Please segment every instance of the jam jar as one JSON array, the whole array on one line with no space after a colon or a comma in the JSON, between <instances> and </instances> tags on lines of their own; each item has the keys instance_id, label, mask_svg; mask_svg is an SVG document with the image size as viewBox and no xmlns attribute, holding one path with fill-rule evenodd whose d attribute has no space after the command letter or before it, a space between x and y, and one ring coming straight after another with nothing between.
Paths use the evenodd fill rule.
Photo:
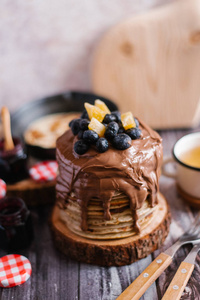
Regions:
<instances>
[{"instance_id":1,"label":"jam jar","mask_svg":"<svg viewBox=\"0 0 200 300\"><path fill-rule=\"evenodd\" d=\"M14 149L6 151L4 149L4 139L0 139L0 178L4 180L7 183L14 183L28 177L27 162L27 157L26 153L25 153L21 142L19 138L15 137L13 139L14 145Z\"/></svg>"},{"instance_id":2,"label":"jam jar","mask_svg":"<svg viewBox=\"0 0 200 300\"><path fill-rule=\"evenodd\" d=\"M6 197L0 200L0 249L8 250L16 250L25 248L30 245L33 237L33 231L30 211L28 210L26 205L22 199L14 197Z\"/></svg>"}]
</instances>

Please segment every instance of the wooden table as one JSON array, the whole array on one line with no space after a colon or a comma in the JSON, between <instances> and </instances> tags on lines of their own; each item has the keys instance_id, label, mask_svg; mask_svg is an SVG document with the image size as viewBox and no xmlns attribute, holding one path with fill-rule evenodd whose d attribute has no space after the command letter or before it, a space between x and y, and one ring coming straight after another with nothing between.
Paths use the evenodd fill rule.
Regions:
<instances>
[{"instance_id":1,"label":"wooden table","mask_svg":"<svg viewBox=\"0 0 200 300\"><path fill-rule=\"evenodd\" d=\"M39 207L31 210L34 224L35 236L34 241L29 249L19 252L27 257L31 262L33 270L31 279L23 285L9 289L4 289L0 288L0 300L58 300L68 300L98 300L102 299L107 300L114 300L150 263L160 252L168 247L190 226L195 214L195 210L186 205L177 193L174 180L161 176L160 183L160 189L170 204L172 216L172 222L169 235L162 248L156 251L151 255L144 259L131 265L120 267L113 267L107 268L79 263L68 258L55 249L52 240L48 224L48 220L51 212L51 207ZM179 250L172 263L168 268L152 286L147 291L141 299L144 300L159 300L162 296L173 276L178 266L191 248L191 246L186 246ZM197 258L194 271L181 299L200 299L200 256ZM163 131L159 133L163 136L164 156L170 156L172 148L176 140L192 130L178 130L174 131ZM6 253L0 250L0 257ZM200 126L199 128L192 131L200 131Z\"/></svg>"}]
</instances>

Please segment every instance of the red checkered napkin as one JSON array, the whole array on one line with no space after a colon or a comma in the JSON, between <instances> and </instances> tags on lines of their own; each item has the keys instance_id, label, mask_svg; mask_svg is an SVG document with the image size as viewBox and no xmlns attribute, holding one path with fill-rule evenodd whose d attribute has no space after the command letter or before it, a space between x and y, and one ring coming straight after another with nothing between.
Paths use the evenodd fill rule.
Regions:
<instances>
[{"instance_id":1,"label":"red checkered napkin","mask_svg":"<svg viewBox=\"0 0 200 300\"><path fill-rule=\"evenodd\" d=\"M10 254L12 255L7 255L1 258L0 259L0 287L1 287L7 288L19 285L27 281L29 278L32 272L32 268L29 260L25 257L21 255L15 254Z\"/></svg>"},{"instance_id":2,"label":"red checkered napkin","mask_svg":"<svg viewBox=\"0 0 200 300\"><path fill-rule=\"evenodd\" d=\"M58 165L56 161L44 161L36 164L29 169L29 174L30 176L34 181L43 182L51 181L56 179L57 173Z\"/></svg>"},{"instance_id":3,"label":"red checkered napkin","mask_svg":"<svg viewBox=\"0 0 200 300\"><path fill-rule=\"evenodd\" d=\"M6 194L6 184L1 178L0 180L0 199L4 197Z\"/></svg>"}]
</instances>

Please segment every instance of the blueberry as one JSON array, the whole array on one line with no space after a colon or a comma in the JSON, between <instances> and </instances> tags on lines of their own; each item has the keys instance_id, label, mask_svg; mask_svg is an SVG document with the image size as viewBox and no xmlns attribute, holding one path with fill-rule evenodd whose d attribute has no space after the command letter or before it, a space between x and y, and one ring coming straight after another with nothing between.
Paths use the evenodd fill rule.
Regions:
<instances>
[{"instance_id":1,"label":"blueberry","mask_svg":"<svg viewBox=\"0 0 200 300\"><path fill-rule=\"evenodd\" d=\"M83 119L89 119L86 109L85 108L80 118Z\"/></svg>"},{"instance_id":2,"label":"blueberry","mask_svg":"<svg viewBox=\"0 0 200 300\"><path fill-rule=\"evenodd\" d=\"M137 128L138 126L139 128L139 122L137 118L134 118L134 120Z\"/></svg>"},{"instance_id":3,"label":"blueberry","mask_svg":"<svg viewBox=\"0 0 200 300\"><path fill-rule=\"evenodd\" d=\"M107 124L113 121L116 121L116 116L111 114L106 114L103 121L106 125Z\"/></svg>"},{"instance_id":4,"label":"blueberry","mask_svg":"<svg viewBox=\"0 0 200 300\"><path fill-rule=\"evenodd\" d=\"M80 129L83 130L83 131L88 129L88 127L89 123L90 123L88 119L81 119L80 122Z\"/></svg>"},{"instance_id":5,"label":"blueberry","mask_svg":"<svg viewBox=\"0 0 200 300\"><path fill-rule=\"evenodd\" d=\"M123 126L120 126L118 132L118 134L122 133L126 132L125 131Z\"/></svg>"},{"instance_id":6,"label":"blueberry","mask_svg":"<svg viewBox=\"0 0 200 300\"><path fill-rule=\"evenodd\" d=\"M114 115L116 119L117 122L121 122L121 113L119 111L115 111L110 113L112 114L110 115Z\"/></svg>"},{"instance_id":7,"label":"blueberry","mask_svg":"<svg viewBox=\"0 0 200 300\"><path fill-rule=\"evenodd\" d=\"M69 126L71 129L72 124L74 121L74 119L69 122Z\"/></svg>"},{"instance_id":8,"label":"blueberry","mask_svg":"<svg viewBox=\"0 0 200 300\"><path fill-rule=\"evenodd\" d=\"M95 131L91 130L87 130L85 131L84 131L83 135L83 139L90 144L95 144L97 141L99 137L97 133Z\"/></svg>"},{"instance_id":9,"label":"blueberry","mask_svg":"<svg viewBox=\"0 0 200 300\"><path fill-rule=\"evenodd\" d=\"M102 153L108 150L109 146L107 139L103 138L99 138L96 144L96 145L98 152Z\"/></svg>"},{"instance_id":10,"label":"blueberry","mask_svg":"<svg viewBox=\"0 0 200 300\"><path fill-rule=\"evenodd\" d=\"M126 133L130 136L132 140L139 139L141 135L141 130L140 129L136 127L137 128L133 128L126 130Z\"/></svg>"},{"instance_id":11,"label":"blueberry","mask_svg":"<svg viewBox=\"0 0 200 300\"><path fill-rule=\"evenodd\" d=\"M83 135L84 131L82 130L80 130L78 134L78 139L82 139L83 137Z\"/></svg>"},{"instance_id":12,"label":"blueberry","mask_svg":"<svg viewBox=\"0 0 200 300\"><path fill-rule=\"evenodd\" d=\"M71 125L71 129L74 135L77 135L80 130L80 119L74 119Z\"/></svg>"},{"instance_id":13,"label":"blueberry","mask_svg":"<svg viewBox=\"0 0 200 300\"><path fill-rule=\"evenodd\" d=\"M81 140L77 141L74 145L74 150L77 154L81 155L87 152L89 148L89 144L83 140Z\"/></svg>"},{"instance_id":14,"label":"blueberry","mask_svg":"<svg viewBox=\"0 0 200 300\"><path fill-rule=\"evenodd\" d=\"M123 133L121 134L117 134L119 135L115 136L112 142L113 145L116 149L120 150L124 150L130 147L131 145L131 139L127 134Z\"/></svg>"},{"instance_id":15,"label":"blueberry","mask_svg":"<svg viewBox=\"0 0 200 300\"><path fill-rule=\"evenodd\" d=\"M113 121L114 122L112 122L108 124L105 132L105 136L106 138L111 140L117 135L119 128L119 127L118 123L117 123Z\"/></svg>"}]
</instances>

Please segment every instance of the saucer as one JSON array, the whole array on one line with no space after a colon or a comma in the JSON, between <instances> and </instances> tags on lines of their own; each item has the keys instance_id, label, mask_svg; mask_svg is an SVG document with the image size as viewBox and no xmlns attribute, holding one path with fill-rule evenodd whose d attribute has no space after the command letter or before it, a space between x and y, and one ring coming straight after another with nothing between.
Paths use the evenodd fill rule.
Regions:
<instances>
[{"instance_id":1,"label":"saucer","mask_svg":"<svg viewBox=\"0 0 200 300\"><path fill-rule=\"evenodd\" d=\"M195 208L196 208L200 209L200 198L197 198L190 195L184 191L183 190L177 183L177 188L178 192L183 199L191 206Z\"/></svg>"}]
</instances>

